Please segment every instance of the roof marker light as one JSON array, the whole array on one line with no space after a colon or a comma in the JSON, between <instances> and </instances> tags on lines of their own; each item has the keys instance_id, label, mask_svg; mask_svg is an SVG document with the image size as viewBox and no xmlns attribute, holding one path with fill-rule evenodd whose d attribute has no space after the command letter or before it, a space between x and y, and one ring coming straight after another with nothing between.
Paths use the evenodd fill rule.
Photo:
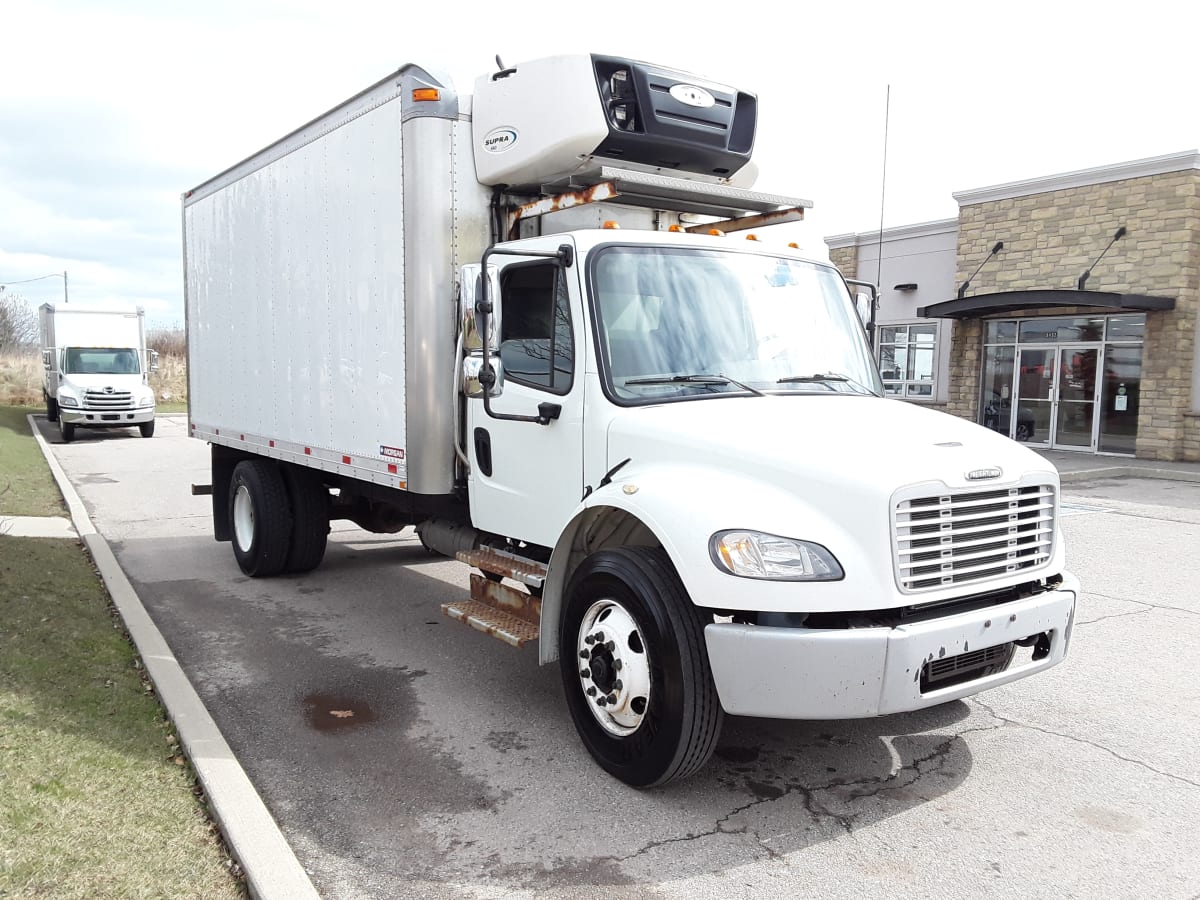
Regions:
<instances>
[{"instance_id":1,"label":"roof marker light","mask_svg":"<svg viewBox=\"0 0 1200 900\"><path fill-rule=\"evenodd\" d=\"M669 225L668 231L672 233L681 233L686 230L680 225L676 224Z\"/></svg>"},{"instance_id":2,"label":"roof marker light","mask_svg":"<svg viewBox=\"0 0 1200 900\"><path fill-rule=\"evenodd\" d=\"M719 229L713 228L708 231L709 236L725 236L725 233Z\"/></svg>"},{"instance_id":3,"label":"roof marker light","mask_svg":"<svg viewBox=\"0 0 1200 900\"><path fill-rule=\"evenodd\" d=\"M799 244L796 242L789 242L787 246L790 248L795 249L799 249Z\"/></svg>"},{"instance_id":4,"label":"roof marker light","mask_svg":"<svg viewBox=\"0 0 1200 900\"><path fill-rule=\"evenodd\" d=\"M438 101L440 98L440 91L436 88L415 88L412 93L412 98L414 102L431 101Z\"/></svg>"},{"instance_id":5,"label":"roof marker light","mask_svg":"<svg viewBox=\"0 0 1200 900\"><path fill-rule=\"evenodd\" d=\"M606 220L602 226L603 229L614 230L620 230L620 224L614 220Z\"/></svg>"},{"instance_id":6,"label":"roof marker light","mask_svg":"<svg viewBox=\"0 0 1200 900\"><path fill-rule=\"evenodd\" d=\"M746 235L746 239L750 241L758 241L759 239L756 234L751 233Z\"/></svg>"}]
</instances>

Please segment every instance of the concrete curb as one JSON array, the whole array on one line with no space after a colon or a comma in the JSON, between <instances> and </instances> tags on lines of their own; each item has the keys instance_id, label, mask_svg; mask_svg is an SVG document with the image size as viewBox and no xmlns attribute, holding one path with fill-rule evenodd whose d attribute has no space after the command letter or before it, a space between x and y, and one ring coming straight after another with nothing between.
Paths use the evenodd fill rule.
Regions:
<instances>
[{"instance_id":1,"label":"concrete curb","mask_svg":"<svg viewBox=\"0 0 1200 900\"><path fill-rule=\"evenodd\" d=\"M316 900L320 896L170 649L150 617L105 540L94 527L84 505L39 430L32 414L28 416L29 425L65 499L75 526L90 553L138 651L160 699L177 729L184 749L199 778L214 817L232 853L241 866L251 895L262 900Z\"/></svg>"},{"instance_id":2,"label":"concrete curb","mask_svg":"<svg viewBox=\"0 0 1200 900\"><path fill-rule=\"evenodd\" d=\"M1200 483L1200 472L1185 471L1173 469L1131 466L1113 466L1095 469L1060 473L1060 483L1067 483L1087 481L1099 478L1132 477Z\"/></svg>"}]
</instances>

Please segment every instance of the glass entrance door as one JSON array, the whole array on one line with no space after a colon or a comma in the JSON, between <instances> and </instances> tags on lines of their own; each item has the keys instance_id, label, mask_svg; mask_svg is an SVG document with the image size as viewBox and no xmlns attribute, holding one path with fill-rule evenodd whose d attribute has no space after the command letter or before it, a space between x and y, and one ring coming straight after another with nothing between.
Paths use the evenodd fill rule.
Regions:
<instances>
[{"instance_id":1,"label":"glass entrance door","mask_svg":"<svg viewBox=\"0 0 1200 900\"><path fill-rule=\"evenodd\" d=\"M1052 447L1062 449L1094 449L1096 430L1096 395L1099 348L1095 347L1063 345L1057 348L1058 360L1054 399L1055 411Z\"/></svg>"},{"instance_id":2,"label":"glass entrance door","mask_svg":"<svg viewBox=\"0 0 1200 900\"><path fill-rule=\"evenodd\" d=\"M1021 347L1018 351L1016 379L1017 383L1016 400L1009 412L1009 434L1016 440L1035 445L1049 446L1053 432L1053 418L1055 402L1056 347Z\"/></svg>"}]
</instances>

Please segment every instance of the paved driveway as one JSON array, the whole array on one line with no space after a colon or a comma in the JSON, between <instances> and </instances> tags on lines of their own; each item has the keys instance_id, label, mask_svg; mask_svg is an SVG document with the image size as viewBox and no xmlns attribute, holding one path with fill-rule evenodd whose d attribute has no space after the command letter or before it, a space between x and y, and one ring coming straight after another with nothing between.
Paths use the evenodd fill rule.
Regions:
<instances>
[{"instance_id":1,"label":"paved driveway","mask_svg":"<svg viewBox=\"0 0 1200 900\"><path fill-rule=\"evenodd\" d=\"M540 669L532 647L519 652L440 616L439 605L464 591L468 570L450 561L430 561L410 533L380 537L337 522L325 563L308 577L253 580L241 576L228 545L212 541L208 498L190 496L189 484L208 482L207 446L187 438L183 417L160 418L157 437L88 433L54 450L144 602L325 897L848 897L918 895L930 897L1196 897L1200 890L1200 599L1200 489L1171 506L1099 487L1069 487L1066 528L1072 565L1086 588L1069 660L1047 674L924 713L853 722L778 722L730 718L711 766L688 781L645 793L629 789L594 767L572 730L555 667Z\"/></svg>"}]
</instances>

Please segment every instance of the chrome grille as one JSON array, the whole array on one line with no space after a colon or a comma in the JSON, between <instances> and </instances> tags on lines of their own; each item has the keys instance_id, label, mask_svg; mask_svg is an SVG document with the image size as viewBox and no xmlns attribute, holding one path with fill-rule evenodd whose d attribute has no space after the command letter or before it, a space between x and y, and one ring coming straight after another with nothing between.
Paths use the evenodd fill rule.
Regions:
<instances>
[{"instance_id":1,"label":"chrome grille","mask_svg":"<svg viewBox=\"0 0 1200 900\"><path fill-rule=\"evenodd\" d=\"M1002 489L965 491L902 498L896 502L893 519L894 550L897 578L901 591L911 593L982 581L1047 564L1053 550L1055 505L1055 488L1047 483Z\"/></svg>"},{"instance_id":2,"label":"chrome grille","mask_svg":"<svg viewBox=\"0 0 1200 900\"><path fill-rule=\"evenodd\" d=\"M84 395L84 408L94 410L124 410L133 408L131 392L115 392L110 393L100 390L87 390Z\"/></svg>"}]
</instances>

